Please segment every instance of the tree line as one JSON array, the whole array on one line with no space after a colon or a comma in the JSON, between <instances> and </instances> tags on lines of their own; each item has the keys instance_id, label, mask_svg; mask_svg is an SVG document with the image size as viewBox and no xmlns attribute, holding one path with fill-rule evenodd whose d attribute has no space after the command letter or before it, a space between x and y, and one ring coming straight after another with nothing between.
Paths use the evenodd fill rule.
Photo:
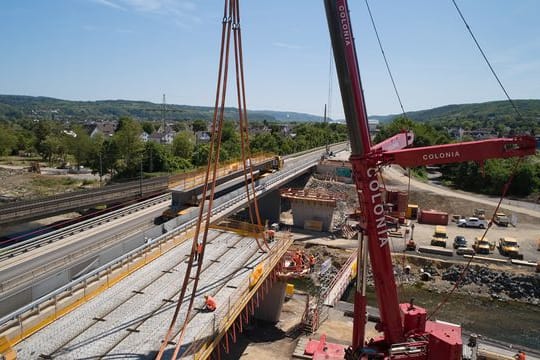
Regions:
<instances>
[{"instance_id":1,"label":"tree line","mask_svg":"<svg viewBox=\"0 0 540 360\"><path fill-rule=\"evenodd\" d=\"M51 166L63 167L69 163L76 167L84 166L91 169L93 173L101 175L109 174L116 179L126 179L139 176L142 171L148 174L171 173L191 170L207 164L209 152L209 142L196 142L195 134L200 131L207 131L207 123L201 120L177 122L173 124L176 134L171 145L150 141L144 142L141 135L144 131L151 134L161 125L157 122L140 122L130 117L121 117L113 136L104 136L100 132L92 137L81 123L66 127L58 121L46 120L39 121L24 119L18 121L0 122L0 156L15 155L22 153L37 154ZM282 133L282 124L265 122L252 124L253 128L266 129L249 137L251 154L270 153L284 155L302 151L347 139L347 129L343 124L309 123L291 123L288 134ZM220 153L220 162L234 161L241 158L241 141L236 122L229 120L223 123Z\"/></svg>"},{"instance_id":2,"label":"tree line","mask_svg":"<svg viewBox=\"0 0 540 360\"><path fill-rule=\"evenodd\" d=\"M441 165L442 180L446 185L468 191L490 195L501 195L504 187L511 176L513 177L507 192L508 196L526 197L540 192L540 157L536 155L521 159L514 158L506 159L490 159L481 164L474 162L469 162ZM417 122L402 116L388 124L380 126L379 131L374 140L377 143L404 130L412 130L415 134L414 147L428 146L456 142L456 140L449 136L447 127L440 123ZM416 169L417 174L426 175L425 168ZM465 137L460 141L472 141L471 137Z\"/></svg>"}]
</instances>

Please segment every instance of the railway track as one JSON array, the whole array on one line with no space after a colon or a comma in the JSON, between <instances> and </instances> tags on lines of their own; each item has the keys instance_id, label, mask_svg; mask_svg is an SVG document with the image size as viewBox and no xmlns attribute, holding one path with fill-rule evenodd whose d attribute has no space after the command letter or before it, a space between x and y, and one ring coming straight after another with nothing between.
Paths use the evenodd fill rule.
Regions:
<instances>
[{"instance_id":1,"label":"railway track","mask_svg":"<svg viewBox=\"0 0 540 360\"><path fill-rule=\"evenodd\" d=\"M86 324L78 328L77 332L39 356L43 359L65 359L84 356L98 359L118 357L129 352L135 356L133 343L140 344L144 340L136 338L130 341L130 337L139 337L143 327L156 329L157 335L152 338L145 354L139 352L137 356L150 355L159 345L159 339L163 336L166 329L166 323L170 318L170 312L174 310L175 303L179 294L179 287L171 283L170 278L176 274L182 274L186 269L187 264L185 256L178 257L176 253L176 260L152 277L147 277L142 284L125 286L121 296L113 296L114 302L101 303L100 312L90 320L84 320ZM224 234L213 230L209 237L208 257L201 271L200 278L204 283L204 287L198 290L198 296L205 294L214 295L225 287L231 278L243 272L250 271L250 266L245 266L235 270L234 260L239 258L237 249L245 239L233 233ZM250 263L258 261L263 254L258 254L258 249L253 240L253 245L248 247L242 254L241 258ZM192 242L188 241L181 246L184 254L189 251ZM110 324L115 319L128 319L120 324ZM140 304L144 296L153 298L144 304ZM222 237L218 245L213 244L218 235ZM180 324L176 325L175 338L180 328ZM198 314L197 310L190 316L190 320ZM190 296L186 294L183 303L189 300ZM106 339L102 346L95 343ZM185 308L179 319L185 318ZM133 307L138 301L140 306ZM129 287L136 289L129 291ZM135 315L134 309L138 309ZM189 286L192 286L192 279Z\"/></svg>"},{"instance_id":2,"label":"railway track","mask_svg":"<svg viewBox=\"0 0 540 360\"><path fill-rule=\"evenodd\" d=\"M0 249L0 261L10 258L57 241L76 234L102 225L119 218L132 214L149 207L170 200L172 196L168 193L154 197L150 199L134 204L113 212L102 215L80 223L75 224L48 234L42 235L11 245L6 246Z\"/></svg>"}]
</instances>

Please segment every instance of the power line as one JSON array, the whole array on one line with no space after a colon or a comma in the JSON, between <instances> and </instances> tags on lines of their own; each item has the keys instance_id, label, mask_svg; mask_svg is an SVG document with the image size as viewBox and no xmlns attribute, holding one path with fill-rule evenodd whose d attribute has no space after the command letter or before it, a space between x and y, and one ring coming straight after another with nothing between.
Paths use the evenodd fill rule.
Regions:
<instances>
[{"instance_id":1,"label":"power line","mask_svg":"<svg viewBox=\"0 0 540 360\"><path fill-rule=\"evenodd\" d=\"M471 36L484 59L505 95L520 119L522 119L522 115L517 108L514 102L510 97L495 71L480 45L463 15L455 0L452 0L453 3L468 31Z\"/></svg>"},{"instance_id":2,"label":"power line","mask_svg":"<svg viewBox=\"0 0 540 360\"><path fill-rule=\"evenodd\" d=\"M404 109L398 89L393 77L384 49L380 38L378 32L372 13L369 5L368 0L365 0L365 1L371 21L381 52L390 78L396 95L402 111L403 116L406 117L406 113Z\"/></svg>"}]
</instances>

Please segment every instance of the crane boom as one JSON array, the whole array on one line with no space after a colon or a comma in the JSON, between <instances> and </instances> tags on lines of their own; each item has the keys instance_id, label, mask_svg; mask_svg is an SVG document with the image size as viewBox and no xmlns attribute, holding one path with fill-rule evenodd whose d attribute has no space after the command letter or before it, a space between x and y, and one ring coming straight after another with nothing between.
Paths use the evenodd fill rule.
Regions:
<instances>
[{"instance_id":1,"label":"crane boom","mask_svg":"<svg viewBox=\"0 0 540 360\"><path fill-rule=\"evenodd\" d=\"M501 138L440 145L381 152L381 161L384 163L391 163L400 165L404 167L411 167L471 161L482 161L487 159L517 157L532 155L536 154L536 141L534 137L530 136L519 136L514 138Z\"/></svg>"},{"instance_id":2,"label":"crane boom","mask_svg":"<svg viewBox=\"0 0 540 360\"><path fill-rule=\"evenodd\" d=\"M428 321L425 309L412 304L399 304L392 264L381 187L378 174L381 165L395 163L406 167L467 161L481 161L491 158L503 158L535 154L535 138L524 136L507 139L497 139L406 149L414 137L411 132L404 132L372 147L370 140L367 115L348 7L347 0L324 0L328 24L351 147L350 160L363 218L361 222L368 237L368 247L381 321L376 328L384 335L368 343L369 347L388 359L451 360L462 359L461 327L447 323ZM365 294L357 287L355 295L352 351L347 352L346 359L359 359L365 346L364 335L366 303Z\"/></svg>"}]
</instances>

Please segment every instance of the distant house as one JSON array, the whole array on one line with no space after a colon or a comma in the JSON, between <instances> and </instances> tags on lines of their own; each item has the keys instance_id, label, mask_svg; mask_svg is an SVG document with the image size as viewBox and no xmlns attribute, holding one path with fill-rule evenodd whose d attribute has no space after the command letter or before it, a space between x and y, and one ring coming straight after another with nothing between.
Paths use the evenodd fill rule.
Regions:
<instances>
[{"instance_id":1,"label":"distant house","mask_svg":"<svg viewBox=\"0 0 540 360\"><path fill-rule=\"evenodd\" d=\"M175 136L176 136L176 132L170 124L164 124L166 125L161 125L159 129L155 132L148 136L148 141L151 141L163 144L172 144Z\"/></svg>"},{"instance_id":2,"label":"distant house","mask_svg":"<svg viewBox=\"0 0 540 360\"><path fill-rule=\"evenodd\" d=\"M496 138L497 134L493 128L481 128L483 129L479 129L467 131L463 131L462 137L463 136L469 136L474 139L478 140L481 139L485 139Z\"/></svg>"},{"instance_id":3,"label":"distant house","mask_svg":"<svg viewBox=\"0 0 540 360\"><path fill-rule=\"evenodd\" d=\"M150 136L147 132L143 131L140 135L139 137L141 141L146 142L144 143L148 142Z\"/></svg>"},{"instance_id":4,"label":"distant house","mask_svg":"<svg viewBox=\"0 0 540 360\"><path fill-rule=\"evenodd\" d=\"M206 131L198 131L195 133L196 143L196 144L207 143L210 141L211 137L210 133Z\"/></svg>"},{"instance_id":5,"label":"distant house","mask_svg":"<svg viewBox=\"0 0 540 360\"><path fill-rule=\"evenodd\" d=\"M92 138L99 134L103 135L105 137L111 137L113 136L115 132L117 127L117 123L115 122L98 122L94 123L86 124L85 127L90 137Z\"/></svg>"}]
</instances>

